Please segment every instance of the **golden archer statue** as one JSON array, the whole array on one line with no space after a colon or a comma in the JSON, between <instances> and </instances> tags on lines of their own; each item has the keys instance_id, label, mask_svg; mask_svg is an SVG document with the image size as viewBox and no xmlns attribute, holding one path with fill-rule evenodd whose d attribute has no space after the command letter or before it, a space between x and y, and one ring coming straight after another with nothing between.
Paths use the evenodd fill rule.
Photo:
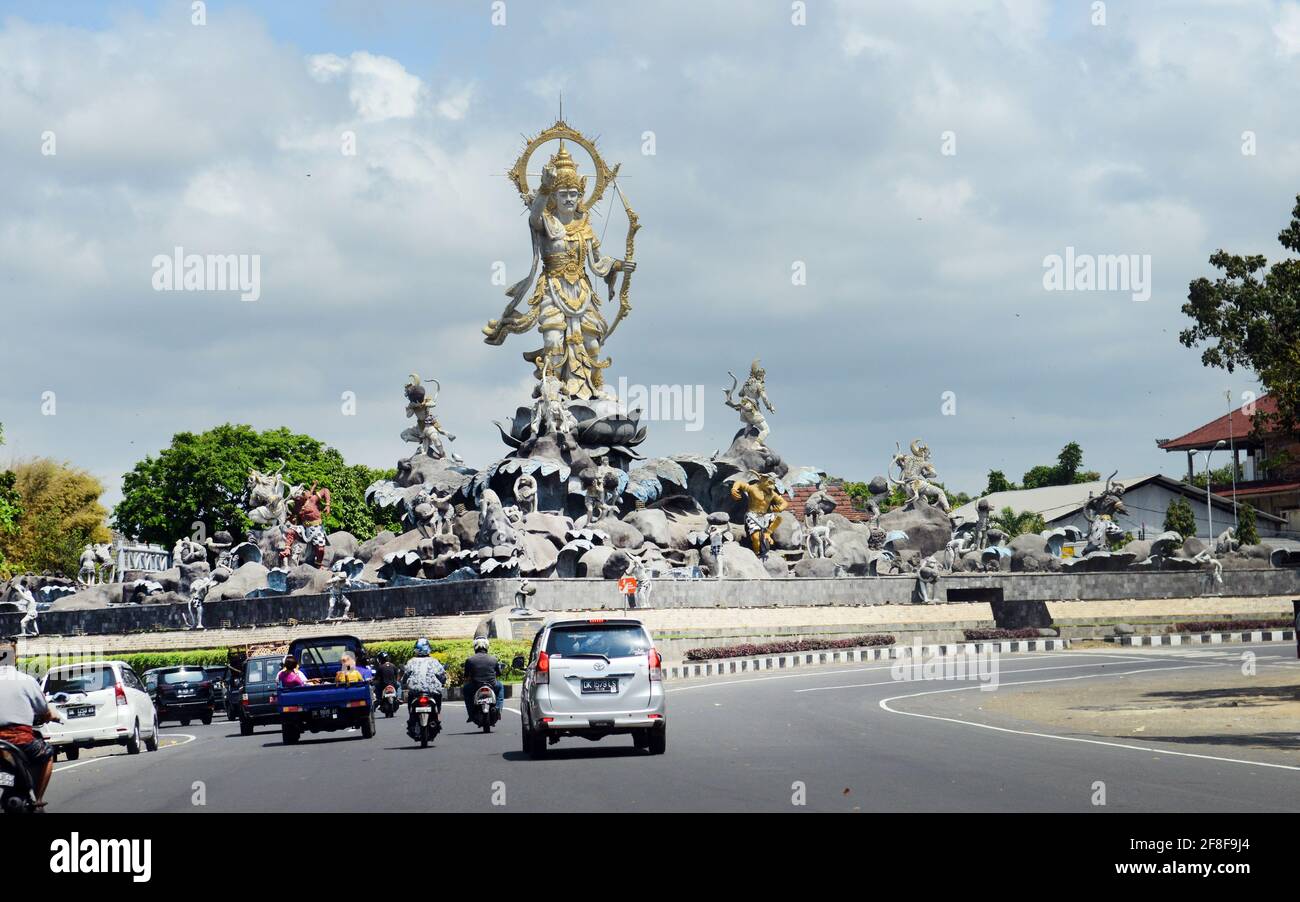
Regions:
<instances>
[{"instance_id":1,"label":"golden archer statue","mask_svg":"<svg viewBox=\"0 0 1300 902\"><path fill-rule=\"evenodd\" d=\"M499 319L490 320L483 330L487 344L502 345L507 334L522 334L536 328L542 332L543 348L522 355L533 364L539 380L545 368L558 376L563 393L572 399L613 398L604 388L603 370L611 361L600 359L601 347L628 311L629 276L634 270L634 236L639 227L637 217L623 198L629 224L624 260L604 256L587 214L617 174L617 167L610 171L589 139L560 121L531 140L509 174L528 208L533 252L532 265L527 277L506 290L511 300ZM530 193L525 176L528 159L541 144L558 139L561 145L543 169L538 190ZM590 273L604 281L611 301L619 273L623 273L619 311L612 324L606 321ZM596 186L586 198L587 177L578 175L577 165L563 143L566 139L584 148L596 166ZM527 309L518 309L527 298Z\"/></svg>"}]
</instances>

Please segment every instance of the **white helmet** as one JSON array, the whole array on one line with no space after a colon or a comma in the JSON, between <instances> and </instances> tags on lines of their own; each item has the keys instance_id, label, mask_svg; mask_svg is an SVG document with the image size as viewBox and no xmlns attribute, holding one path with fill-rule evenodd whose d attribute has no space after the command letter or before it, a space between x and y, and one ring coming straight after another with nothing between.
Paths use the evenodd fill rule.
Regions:
<instances>
[{"instance_id":1,"label":"white helmet","mask_svg":"<svg viewBox=\"0 0 1300 902\"><path fill-rule=\"evenodd\" d=\"M489 647L489 640L485 637L476 637L473 641L472 645L474 652L486 652Z\"/></svg>"}]
</instances>

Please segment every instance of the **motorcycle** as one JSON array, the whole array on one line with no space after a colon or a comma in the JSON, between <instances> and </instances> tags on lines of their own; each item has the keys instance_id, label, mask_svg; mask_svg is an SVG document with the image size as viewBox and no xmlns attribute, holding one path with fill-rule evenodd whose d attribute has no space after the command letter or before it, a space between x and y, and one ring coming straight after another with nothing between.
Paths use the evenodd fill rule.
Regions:
<instances>
[{"instance_id":1,"label":"motorcycle","mask_svg":"<svg viewBox=\"0 0 1300 902\"><path fill-rule=\"evenodd\" d=\"M392 718L401 703L396 685L391 682L383 687L381 691L378 703L379 710L383 712L385 717Z\"/></svg>"},{"instance_id":2,"label":"motorcycle","mask_svg":"<svg viewBox=\"0 0 1300 902\"><path fill-rule=\"evenodd\" d=\"M35 804L35 781L24 753L11 743L0 740L0 812L7 814L33 813L37 810Z\"/></svg>"},{"instance_id":3,"label":"motorcycle","mask_svg":"<svg viewBox=\"0 0 1300 902\"><path fill-rule=\"evenodd\" d=\"M487 685L481 685L476 689L471 706L471 717L473 722L482 729L483 733L490 733L493 726L499 721L500 712L497 706L497 699L494 687Z\"/></svg>"},{"instance_id":4,"label":"motorcycle","mask_svg":"<svg viewBox=\"0 0 1300 902\"><path fill-rule=\"evenodd\" d=\"M413 692L408 702L408 709L414 716L415 720L413 727L414 738L419 742L422 748L427 748L428 744L441 731L441 723L435 715L436 710L439 705L439 698L437 693Z\"/></svg>"}]
</instances>

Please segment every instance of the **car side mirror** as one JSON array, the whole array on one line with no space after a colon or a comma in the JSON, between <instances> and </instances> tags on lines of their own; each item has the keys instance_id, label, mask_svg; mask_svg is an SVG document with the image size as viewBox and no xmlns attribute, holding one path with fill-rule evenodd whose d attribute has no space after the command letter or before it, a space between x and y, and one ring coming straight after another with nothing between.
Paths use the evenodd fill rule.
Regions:
<instances>
[{"instance_id":1,"label":"car side mirror","mask_svg":"<svg viewBox=\"0 0 1300 902\"><path fill-rule=\"evenodd\" d=\"M512 661L512 669L521 670L525 669L527 663L525 659L522 655L516 655Z\"/></svg>"}]
</instances>

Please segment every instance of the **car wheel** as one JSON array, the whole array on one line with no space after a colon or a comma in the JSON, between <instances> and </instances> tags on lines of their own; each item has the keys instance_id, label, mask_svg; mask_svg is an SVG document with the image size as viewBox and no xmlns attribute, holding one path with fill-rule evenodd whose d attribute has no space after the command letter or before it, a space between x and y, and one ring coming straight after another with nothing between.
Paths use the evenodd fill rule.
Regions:
<instances>
[{"instance_id":1,"label":"car wheel","mask_svg":"<svg viewBox=\"0 0 1300 902\"><path fill-rule=\"evenodd\" d=\"M135 755L140 753L142 749L140 728L137 720L134 724L132 733L126 742L126 749L128 754Z\"/></svg>"},{"instance_id":2,"label":"car wheel","mask_svg":"<svg viewBox=\"0 0 1300 902\"><path fill-rule=\"evenodd\" d=\"M536 758L544 758L548 750L548 743L546 735L538 731L532 731L529 736L529 745L528 752L531 757Z\"/></svg>"},{"instance_id":3,"label":"car wheel","mask_svg":"<svg viewBox=\"0 0 1300 902\"><path fill-rule=\"evenodd\" d=\"M367 739L372 738L375 734L375 723L373 713L361 723L361 731L363 738Z\"/></svg>"},{"instance_id":4,"label":"car wheel","mask_svg":"<svg viewBox=\"0 0 1300 902\"><path fill-rule=\"evenodd\" d=\"M254 725L250 720L242 718L240 720L240 732L242 736L251 736L254 732Z\"/></svg>"},{"instance_id":5,"label":"car wheel","mask_svg":"<svg viewBox=\"0 0 1300 902\"><path fill-rule=\"evenodd\" d=\"M666 725L665 727L652 729L650 737L648 739L648 746L650 754L655 755L660 755L666 753Z\"/></svg>"},{"instance_id":6,"label":"car wheel","mask_svg":"<svg viewBox=\"0 0 1300 902\"><path fill-rule=\"evenodd\" d=\"M159 746L159 724L155 718L151 735L144 740L145 749L150 752L154 752L158 750Z\"/></svg>"},{"instance_id":7,"label":"car wheel","mask_svg":"<svg viewBox=\"0 0 1300 902\"><path fill-rule=\"evenodd\" d=\"M80 748L73 746L68 746L61 751L65 759L71 761L75 761L79 758Z\"/></svg>"},{"instance_id":8,"label":"car wheel","mask_svg":"<svg viewBox=\"0 0 1300 902\"><path fill-rule=\"evenodd\" d=\"M182 727L188 727L191 722L189 718L183 718L179 720Z\"/></svg>"},{"instance_id":9,"label":"car wheel","mask_svg":"<svg viewBox=\"0 0 1300 902\"><path fill-rule=\"evenodd\" d=\"M284 724L282 727L282 736L284 744L293 744L297 743L300 737L300 733L297 728Z\"/></svg>"},{"instance_id":10,"label":"car wheel","mask_svg":"<svg viewBox=\"0 0 1300 902\"><path fill-rule=\"evenodd\" d=\"M211 724L213 720L213 716L211 712L209 712L202 715L201 720L202 724L206 726Z\"/></svg>"},{"instance_id":11,"label":"car wheel","mask_svg":"<svg viewBox=\"0 0 1300 902\"><path fill-rule=\"evenodd\" d=\"M638 749L643 749L647 748L649 738L648 731L638 730L632 733L634 747Z\"/></svg>"}]
</instances>

